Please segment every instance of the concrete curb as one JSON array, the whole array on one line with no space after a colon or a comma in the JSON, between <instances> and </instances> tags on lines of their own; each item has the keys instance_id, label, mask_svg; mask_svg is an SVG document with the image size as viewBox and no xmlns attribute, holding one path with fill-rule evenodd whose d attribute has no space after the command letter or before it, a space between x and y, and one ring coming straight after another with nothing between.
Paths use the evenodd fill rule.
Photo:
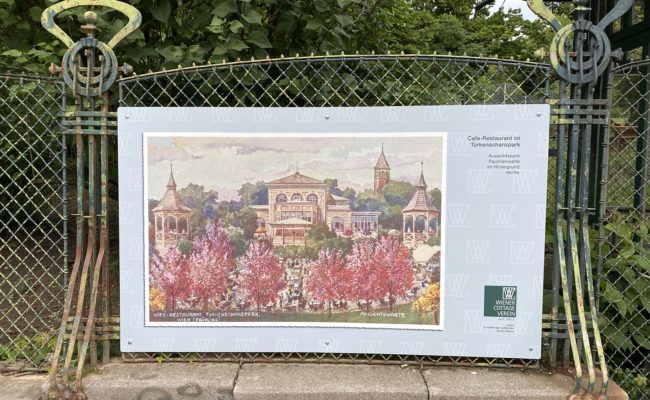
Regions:
<instances>
[{"instance_id":1,"label":"concrete curb","mask_svg":"<svg viewBox=\"0 0 650 400\"><path fill-rule=\"evenodd\" d=\"M402 368L395 366L341 365L320 364L316 365L285 364L281 365L267 364L251 364L243 366L234 390L234 397L238 400L282 400L290 398L308 400L368 400L372 399L383 400L428 400L428 395L426 386L419 371L414 368Z\"/></svg>"},{"instance_id":2,"label":"concrete curb","mask_svg":"<svg viewBox=\"0 0 650 400\"><path fill-rule=\"evenodd\" d=\"M84 378L84 388L89 400L233 400L279 400L289 399L312 400L355 400L384 399L415 400L442 399L457 400L468 399L565 399L573 387L573 379L567 375L530 370L491 368L434 367L421 369L411 366L328 364L288 364L283 363L255 364L220 363L120 363L116 362L102 367ZM49 389L46 375L0 376L0 400L30 400L47 399ZM628 400L627 396L617 385L612 383L608 395L610 400Z\"/></svg>"}]
</instances>

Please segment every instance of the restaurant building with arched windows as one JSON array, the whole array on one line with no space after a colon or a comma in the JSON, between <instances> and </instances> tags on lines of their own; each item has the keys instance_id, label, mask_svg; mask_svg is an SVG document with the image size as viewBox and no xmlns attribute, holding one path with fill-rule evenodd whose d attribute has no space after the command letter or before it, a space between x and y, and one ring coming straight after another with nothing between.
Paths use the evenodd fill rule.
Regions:
<instances>
[{"instance_id":1,"label":"restaurant building with arched windows","mask_svg":"<svg viewBox=\"0 0 650 400\"><path fill-rule=\"evenodd\" d=\"M267 183L269 204L252 206L256 211L258 218L258 226L257 233L263 233L272 240L274 245L304 245L308 233L314 225L324 223L337 235L346 237L361 236L377 237L379 212L353 212L350 207L349 199L329 193L327 184L323 181L301 174L297 170L294 174Z\"/></svg>"}]
</instances>

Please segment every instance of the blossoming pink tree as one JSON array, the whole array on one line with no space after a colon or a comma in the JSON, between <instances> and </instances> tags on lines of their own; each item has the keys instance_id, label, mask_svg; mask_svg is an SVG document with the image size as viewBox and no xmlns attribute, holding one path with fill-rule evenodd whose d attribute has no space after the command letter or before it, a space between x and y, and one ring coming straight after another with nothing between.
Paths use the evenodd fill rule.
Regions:
<instances>
[{"instance_id":1,"label":"blossoming pink tree","mask_svg":"<svg viewBox=\"0 0 650 400\"><path fill-rule=\"evenodd\" d=\"M234 248L225 230L216 222L207 227L204 235L194 240L190 257L192 288L194 293L202 302L203 311L208 311L209 300L224 294L228 288L228 276L234 270L236 263L234 257Z\"/></svg>"},{"instance_id":2,"label":"blossoming pink tree","mask_svg":"<svg viewBox=\"0 0 650 400\"><path fill-rule=\"evenodd\" d=\"M273 247L267 243L262 241L254 241L249 246L246 252L240 259L242 265L242 269L239 275L238 282L244 294L256 303L258 312L261 311L262 306L270 302L275 302L280 291L287 287L284 278L285 269L279 262L277 257L274 252Z\"/></svg>"},{"instance_id":3,"label":"blossoming pink tree","mask_svg":"<svg viewBox=\"0 0 650 400\"><path fill-rule=\"evenodd\" d=\"M353 275L351 292L356 300L365 300L368 311L372 301L377 301L388 296L389 308L392 309L398 297L406 294L407 290L411 288L413 284L412 258L407 248L402 243L392 238L384 237L375 242L369 240L356 243L347 258L348 263L352 269Z\"/></svg>"},{"instance_id":4,"label":"blossoming pink tree","mask_svg":"<svg viewBox=\"0 0 650 400\"><path fill-rule=\"evenodd\" d=\"M387 279L386 270L380 267L381 265L374 260L375 246L373 242L369 240L356 242L347 258L348 263L352 270L353 274L351 293L356 300L362 300L366 301L366 309L369 310L372 301L376 301L384 297L387 291L386 287Z\"/></svg>"},{"instance_id":5,"label":"blossoming pink tree","mask_svg":"<svg viewBox=\"0 0 650 400\"><path fill-rule=\"evenodd\" d=\"M405 295L408 290L412 288L414 279L412 265L412 258L408 249L399 241L389 237L382 237L376 244L374 254L374 261L378 264L378 268L383 271L380 275L386 279L385 288L389 301L389 308L392 310L397 298Z\"/></svg>"},{"instance_id":6,"label":"blossoming pink tree","mask_svg":"<svg viewBox=\"0 0 650 400\"><path fill-rule=\"evenodd\" d=\"M316 301L328 303L328 317L331 318L332 305L332 301L337 300L342 300L349 297L351 293L353 273L352 269L348 265L344 253L339 250L332 250L326 249L319 252L318 259L312 263L306 284L307 290Z\"/></svg>"},{"instance_id":7,"label":"blossoming pink tree","mask_svg":"<svg viewBox=\"0 0 650 400\"><path fill-rule=\"evenodd\" d=\"M176 247L170 247L159 256L154 255L150 260L149 270L150 274L150 286L156 287L160 289L165 297L166 304L165 309L175 311L177 305L177 301L188 297L191 290L190 265L187 257L180 252Z\"/></svg>"}]
</instances>

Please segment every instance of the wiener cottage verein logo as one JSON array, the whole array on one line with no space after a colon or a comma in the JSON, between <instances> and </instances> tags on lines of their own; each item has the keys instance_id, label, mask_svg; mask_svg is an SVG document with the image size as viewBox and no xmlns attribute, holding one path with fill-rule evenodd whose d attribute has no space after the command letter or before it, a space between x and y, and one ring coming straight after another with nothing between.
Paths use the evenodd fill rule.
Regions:
<instances>
[{"instance_id":1,"label":"wiener cottage verein logo","mask_svg":"<svg viewBox=\"0 0 650 400\"><path fill-rule=\"evenodd\" d=\"M516 317L517 299L517 286L485 286L484 295L484 317L501 317L512 318Z\"/></svg>"}]
</instances>

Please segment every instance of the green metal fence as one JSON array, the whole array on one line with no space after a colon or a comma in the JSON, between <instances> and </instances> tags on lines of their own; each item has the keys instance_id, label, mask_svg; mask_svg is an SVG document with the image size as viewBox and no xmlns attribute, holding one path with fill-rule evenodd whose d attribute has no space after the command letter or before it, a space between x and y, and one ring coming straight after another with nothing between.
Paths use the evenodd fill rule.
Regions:
<instances>
[{"instance_id":1,"label":"green metal fence","mask_svg":"<svg viewBox=\"0 0 650 400\"><path fill-rule=\"evenodd\" d=\"M64 138L59 134L59 121L63 104L63 83L57 80L23 76L0 75L0 368L37 369L45 368L55 340L52 329L59 323L65 294L66 251L67 247L65 227L66 214L65 169L66 159Z\"/></svg>"},{"instance_id":2,"label":"green metal fence","mask_svg":"<svg viewBox=\"0 0 650 400\"><path fill-rule=\"evenodd\" d=\"M128 106L198 107L357 106L477 104L558 103L561 86L549 65L500 59L422 55L339 55L258 60L199 66L126 78L119 81L119 105ZM0 75L0 130L1 136L0 175L0 361L5 369L46 369L63 306L67 265L66 216L73 213L66 209L66 154L65 136L59 134L59 121L65 102L65 86L56 80ZM591 234L605 348L614 376L635 399L649 398L643 385L649 370L648 322L650 290L648 245L648 146L649 62L642 62L616 67L610 75L611 123L603 157L606 207ZM204 360L398 363L509 366L537 366L537 362L492 358L411 357L378 355L304 354L124 354L128 361L169 360ZM555 320L546 319L544 337L549 352L559 350L568 337L561 306ZM557 124L551 125L549 173L549 220L553 217L555 157L566 158L566 153L557 154ZM546 294L552 294L552 246L548 243L545 286ZM117 212L110 213L115 226Z\"/></svg>"},{"instance_id":3,"label":"green metal fence","mask_svg":"<svg viewBox=\"0 0 650 400\"><path fill-rule=\"evenodd\" d=\"M157 107L311 107L339 106L346 107L437 105L542 103L556 96L558 85L553 80L551 66L533 62L459 56L419 55L329 55L246 61L200 66L154 73L122 79L119 83L120 106ZM127 360L163 359L168 360L242 360L247 361L360 362L508 366L538 366L534 361L495 358L435 357L420 357L350 354L207 354L123 354ZM552 212L554 164L551 160L549 179L549 216ZM549 275L552 267L549 255L547 269ZM546 336L554 335L549 329Z\"/></svg>"},{"instance_id":4,"label":"green metal fence","mask_svg":"<svg viewBox=\"0 0 650 400\"><path fill-rule=\"evenodd\" d=\"M610 74L611 124L609 131L607 173L606 177L607 205L599 237L603 243L602 259L599 265L601 295L599 307L608 363L614 369L613 376L628 392L632 399L650 399L650 287L650 196L648 165L650 149L650 60L620 65Z\"/></svg>"}]
</instances>

